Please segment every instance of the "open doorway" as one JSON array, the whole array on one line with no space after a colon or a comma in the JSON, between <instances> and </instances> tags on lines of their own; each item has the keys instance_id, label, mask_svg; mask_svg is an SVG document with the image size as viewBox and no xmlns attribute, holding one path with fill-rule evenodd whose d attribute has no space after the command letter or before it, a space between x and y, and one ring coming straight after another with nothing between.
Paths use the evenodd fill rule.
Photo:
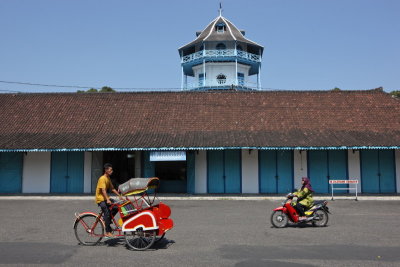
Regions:
<instances>
[{"instance_id":1,"label":"open doorway","mask_svg":"<svg viewBox=\"0 0 400 267\"><path fill-rule=\"evenodd\" d=\"M186 161L156 161L155 164L155 176L160 179L160 186L157 192L168 193L187 193L187 166Z\"/></svg>"},{"instance_id":2,"label":"open doorway","mask_svg":"<svg viewBox=\"0 0 400 267\"><path fill-rule=\"evenodd\" d=\"M116 188L121 184L127 181L131 178L135 177L135 153L127 151L107 151L103 153L103 165L106 163L111 163L114 171L111 177L113 183Z\"/></svg>"}]
</instances>

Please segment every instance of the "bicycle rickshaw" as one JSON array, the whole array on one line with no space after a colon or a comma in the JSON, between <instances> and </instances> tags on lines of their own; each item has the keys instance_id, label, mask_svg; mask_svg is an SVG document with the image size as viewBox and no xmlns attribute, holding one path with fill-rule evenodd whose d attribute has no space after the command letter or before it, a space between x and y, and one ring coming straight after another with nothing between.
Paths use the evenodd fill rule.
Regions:
<instances>
[{"instance_id":1,"label":"bicycle rickshaw","mask_svg":"<svg viewBox=\"0 0 400 267\"><path fill-rule=\"evenodd\" d=\"M156 193L160 180L156 177L151 178L133 178L118 187L118 190L125 199L113 203L110 208L117 205L120 217L121 218L117 221L114 216L110 216L114 225L113 232L116 237L124 237L127 245L134 250L145 250L149 248L156 242L164 238L166 232L173 228L173 220L169 218L171 211L170 207L157 199ZM105 223L103 219L103 213L101 210L98 214L91 212L75 213L76 219L74 225L75 236L82 245L95 245L99 243L105 235Z\"/></svg>"}]
</instances>

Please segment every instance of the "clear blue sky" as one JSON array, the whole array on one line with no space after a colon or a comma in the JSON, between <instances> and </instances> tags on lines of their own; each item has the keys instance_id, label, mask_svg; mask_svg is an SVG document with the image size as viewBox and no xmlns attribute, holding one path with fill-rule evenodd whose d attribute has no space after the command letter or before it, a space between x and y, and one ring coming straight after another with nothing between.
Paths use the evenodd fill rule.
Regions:
<instances>
[{"instance_id":1,"label":"clear blue sky","mask_svg":"<svg viewBox=\"0 0 400 267\"><path fill-rule=\"evenodd\" d=\"M97 0L88 1L76 0L60 1L48 0L24 1L0 0L0 81L7 81L65 85L77 85L95 87L109 86L115 88L179 88L181 83L180 59L177 48L195 39L195 32L204 29L218 14L219 0L192 1L188 0L121 1ZM400 1L396 0L250 0L246 1L224 0L222 14L240 29L246 30L246 37L264 46L261 79L263 88L298 90L324 90L336 87L343 89L369 89L383 86L385 91L400 90ZM76 91L76 88L65 88L19 85L0 83L0 92L14 91L29 92L38 91L43 92Z\"/></svg>"}]
</instances>

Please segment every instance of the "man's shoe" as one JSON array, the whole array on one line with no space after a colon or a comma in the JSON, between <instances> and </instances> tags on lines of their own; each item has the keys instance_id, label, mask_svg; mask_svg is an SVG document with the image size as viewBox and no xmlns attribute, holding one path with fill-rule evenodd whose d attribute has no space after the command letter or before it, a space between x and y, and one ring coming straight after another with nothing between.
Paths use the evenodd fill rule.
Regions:
<instances>
[{"instance_id":1,"label":"man's shoe","mask_svg":"<svg viewBox=\"0 0 400 267\"><path fill-rule=\"evenodd\" d=\"M110 238L114 238L115 236L111 233L106 233L104 236L104 238L109 239Z\"/></svg>"}]
</instances>

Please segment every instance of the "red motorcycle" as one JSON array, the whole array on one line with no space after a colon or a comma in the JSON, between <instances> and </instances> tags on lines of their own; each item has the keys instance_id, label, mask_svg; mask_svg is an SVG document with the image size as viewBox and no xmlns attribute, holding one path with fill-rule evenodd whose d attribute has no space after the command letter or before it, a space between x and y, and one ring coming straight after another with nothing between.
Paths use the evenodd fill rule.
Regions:
<instances>
[{"instance_id":1,"label":"red motorcycle","mask_svg":"<svg viewBox=\"0 0 400 267\"><path fill-rule=\"evenodd\" d=\"M282 206L275 209L274 210L271 216L271 222L274 227L278 228L282 228L288 225L289 221L294 224L299 224L311 222L313 226L322 227L327 225L329 219L328 215L329 211L327 204L328 202L324 200L320 201L314 201L314 205L308 210L304 212L307 218L306 220L299 220L299 215L297 210L293 204L296 203L292 200L295 196L290 193L282 204Z\"/></svg>"}]
</instances>

